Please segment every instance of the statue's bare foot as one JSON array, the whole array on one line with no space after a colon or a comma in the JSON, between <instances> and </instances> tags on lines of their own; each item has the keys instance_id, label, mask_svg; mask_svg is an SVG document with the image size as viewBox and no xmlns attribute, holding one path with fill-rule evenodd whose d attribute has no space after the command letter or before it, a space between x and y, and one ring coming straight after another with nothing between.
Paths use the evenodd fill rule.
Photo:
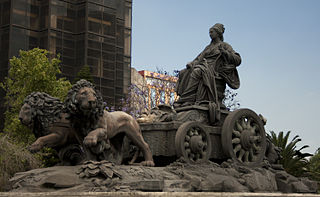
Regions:
<instances>
[{"instance_id":1,"label":"statue's bare foot","mask_svg":"<svg viewBox=\"0 0 320 197\"><path fill-rule=\"evenodd\" d=\"M145 166L154 167L155 165L154 161L150 160L148 161L143 161L139 164Z\"/></svg>"}]
</instances>

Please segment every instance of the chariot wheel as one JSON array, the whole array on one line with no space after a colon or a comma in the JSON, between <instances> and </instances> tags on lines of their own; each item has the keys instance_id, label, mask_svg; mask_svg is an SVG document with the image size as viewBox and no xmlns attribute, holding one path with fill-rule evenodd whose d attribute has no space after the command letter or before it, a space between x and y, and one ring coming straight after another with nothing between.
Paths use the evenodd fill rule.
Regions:
<instances>
[{"instance_id":1,"label":"chariot wheel","mask_svg":"<svg viewBox=\"0 0 320 197\"><path fill-rule=\"evenodd\" d=\"M263 122L256 113L249 109L239 109L230 113L226 118L223 124L221 136L223 152L229 157L233 160L239 163L249 166L254 166L258 165L262 162L265 155L266 147L266 137Z\"/></svg>"},{"instance_id":2,"label":"chariot wheel","mask_svg":"<svg viewBox=\"0 0 320 197\"><path fill-rule=\"evenodd\" d=\"M182 124L178 129L176 133L175 140L175 145L177 156L179 157L183 156L187 162L192 163L200 163L208 160L210 156L211 152L211 147L212 147L210 138L210 134L204 129L200 122L193 121L189 121Z\"/></svg>"}]
</instances>

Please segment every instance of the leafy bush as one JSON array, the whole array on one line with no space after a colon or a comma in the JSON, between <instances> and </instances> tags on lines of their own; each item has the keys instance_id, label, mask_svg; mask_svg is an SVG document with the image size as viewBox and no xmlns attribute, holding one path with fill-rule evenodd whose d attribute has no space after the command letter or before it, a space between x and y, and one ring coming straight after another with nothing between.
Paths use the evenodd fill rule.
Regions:
<instances>
[{"instance_id":1,"label":"leafy bush","mask_svg":"<svg viewBox=\"0 0 320 197\"><path fill-rule=\"evenodd\" d=\"M70 82L64 78L57 79L56 75L61 73L59 66L60 62L59 57L55 58L49 58L50 54L47 50L36 48L28 51L19 50L19 57L14 57L10 59L10 67L8 75L5 79L1 86L6 92L5 98L8 109L5 113L5 125L4 130L15 142L29 144L34 140L33 136L30 130L20 124L18 117L18 114L26 96L35 91L46 92L52 96L57 97L63 100L71 86Z\"/></svg>"},{"instance_id":2,"label":"leafy bush","mask_svg":"<svg viewBox=\"0 0 320 197\"><path fill-rule=\"evenodd\" d=\"M56 162L56 157L52 154L52 150L44 150L41 154L33 155L24 148L36 140L31 130L21 124L18 117L20 109L26 96L35 91L46 92L52 96L57 97L63 100L71 86L70 82L64 78L57 78L57 75L61 73L59 66L60 62L59 56L56 58L51 56L51 55L47 50L36 48L33 49L28 51L19 50L19 57L14 57L10 59L10 67L8 75L0 85L6 92L5 98L8 108L5 114L5 121L4 134L0 136L1 137L0 146L0 184L1 190L3 190L9 179L15 172L24 171L40 167L41 163L49 166Z\"/></svg>"},{"instance_id":3,"label":"leafy bush","mask_svg":"<svg viewBox=\"0 0 320 197\"><path fill-rule=\"evenodd\" d=\"M9 137L5 135L1 135L0 138L0 191L5 191L9 185L9 178L13 176L16 172L20 172L30 170L30 169L39 168L41 164L40 160L38 159L23 147L24 146L14 144L9 142L8 138Z\"/></svg>"},{"instance_id":4,"label":"leafy bush","mask_svg":"<svg viewBox=\"0 0 320 197\"><path fill-rule=\"evenodd\" d=\"M281 148L281 155L280 164L282 164L284 168L288 173L298 177L300 176L304 176L308 173L307 172L308 161L307 158L313 155L308 153L303 153L302 150L310 146L306 145L305 145L298 149L297 148L296 144L302 140L300 139L298 135L294 136L292 140L290 141L289 142L289 137L291 132L289 131L284 135L283 131L279 132L278 137L275 132L271 131L270 132L270 136L272 143L280 148Z\"/></svg>"},{"instance_id":5,"label":"leafy bush","mask_svg":"<svg viewBox=\"0 0 320 197\"><path fill-rule=\"evenodd\" d=\"M318 149L314 155L310 158L308 166L308 177L318 182L318 193L320 193L320 148L318 148Z\"/></svg>"}]
</instances>

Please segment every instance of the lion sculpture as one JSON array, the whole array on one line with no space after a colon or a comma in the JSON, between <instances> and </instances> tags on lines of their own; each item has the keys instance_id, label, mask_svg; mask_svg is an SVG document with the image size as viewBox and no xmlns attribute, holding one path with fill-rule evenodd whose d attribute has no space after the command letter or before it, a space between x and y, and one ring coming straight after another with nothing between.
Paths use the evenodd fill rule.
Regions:
<instances>
[{"instance_id":1,"label":"lion sculpture","mask_svg":"<svg viewBox=\"0 0 320 197\"><path fill-rule=\"evenodd\" d=\"M25 98L24 103L19 113L19 118L22 124L28 127L32 130L34 134L37 139L28 149L32 152L37 152L44 147L48 147L53 148L57 151L60 159L63 165L76 165L80 163L84 158L84 153L82 148L79 142L76 137L73 129L71 128L69 119L67 121L68 114L63 113L63 103L59 99L42 92L33 92Z\"/></svg>"},{"instance_id":2,"label":"lion sculpture","mask_svg":"<svg viewBox=\"0 0 320 197\"><path fill-rule=\"evenodd\" d=\"M96 90L95 86L91 83L85 80L81 80L74 84L69 91L65 101L65 105L67 113L70 114L70 121L72 126L84 140L83 143L84 147L89 147L92 159L97 159L95 160L103 159L103 154L107 152L105 146L109 144L121 153L121 149L124 136L133 142L142 152L145 159L141 164L147 166L154 166L154 163L149 145L144 140L139 125L133 117L126 113L121 111L110 112L106 112L100 92ZM102 157L98 156L102 154Z\"/></svg>"}]
</instances>

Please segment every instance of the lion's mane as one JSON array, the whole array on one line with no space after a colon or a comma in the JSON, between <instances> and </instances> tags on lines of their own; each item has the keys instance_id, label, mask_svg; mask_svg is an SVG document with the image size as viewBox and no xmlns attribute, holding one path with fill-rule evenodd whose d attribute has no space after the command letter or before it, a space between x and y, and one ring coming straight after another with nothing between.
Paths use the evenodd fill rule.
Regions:
<instances>
[{"instance_id":1,"label":"lion's mane","mask_svg":"<svg viewBox=\"0 0 320 197\"><path fill-rule=\"evenodd\" d=\"M61 118L61 113L63 110L63 103L57 98L53 97L46 93L42 92L33 92L25 98L24 103L30 105L32 112L32 118L35 124L34 125L33 132L34 134L37 138L45 135L49 134L47 129L49 125L57 121Z\"/></svg>"},{"instance_id":2,"label":"lion's mane","mask_svg":"<svg viewBox=\"0 0 320 197\"><path fill-rule=\"evenodd\" d=\"M64 104L66 108L67 113L69 113L71 117L71 123L75 124L75 118L77 121L76 125L74 125L73 126L80 129L84 134L88 132L88 122L90 122L89 128L90 127L94 127L94 125L101 116L103 116L105 106L103 102L103 100L101 94L92 83L87 81L87 80L82 79L72 86L72 87L68 92L67 97ZM88 117L82 117L82 112L78 104L78 101L76 100L76 96L80 89L85 87L88 87L93 89L96 93L97 101L96 109L95 107L91 112L89 119L86 118ZM80 124L78 123L82 124L84 125L78 125Z\"/></svg>"}]
</instances>

